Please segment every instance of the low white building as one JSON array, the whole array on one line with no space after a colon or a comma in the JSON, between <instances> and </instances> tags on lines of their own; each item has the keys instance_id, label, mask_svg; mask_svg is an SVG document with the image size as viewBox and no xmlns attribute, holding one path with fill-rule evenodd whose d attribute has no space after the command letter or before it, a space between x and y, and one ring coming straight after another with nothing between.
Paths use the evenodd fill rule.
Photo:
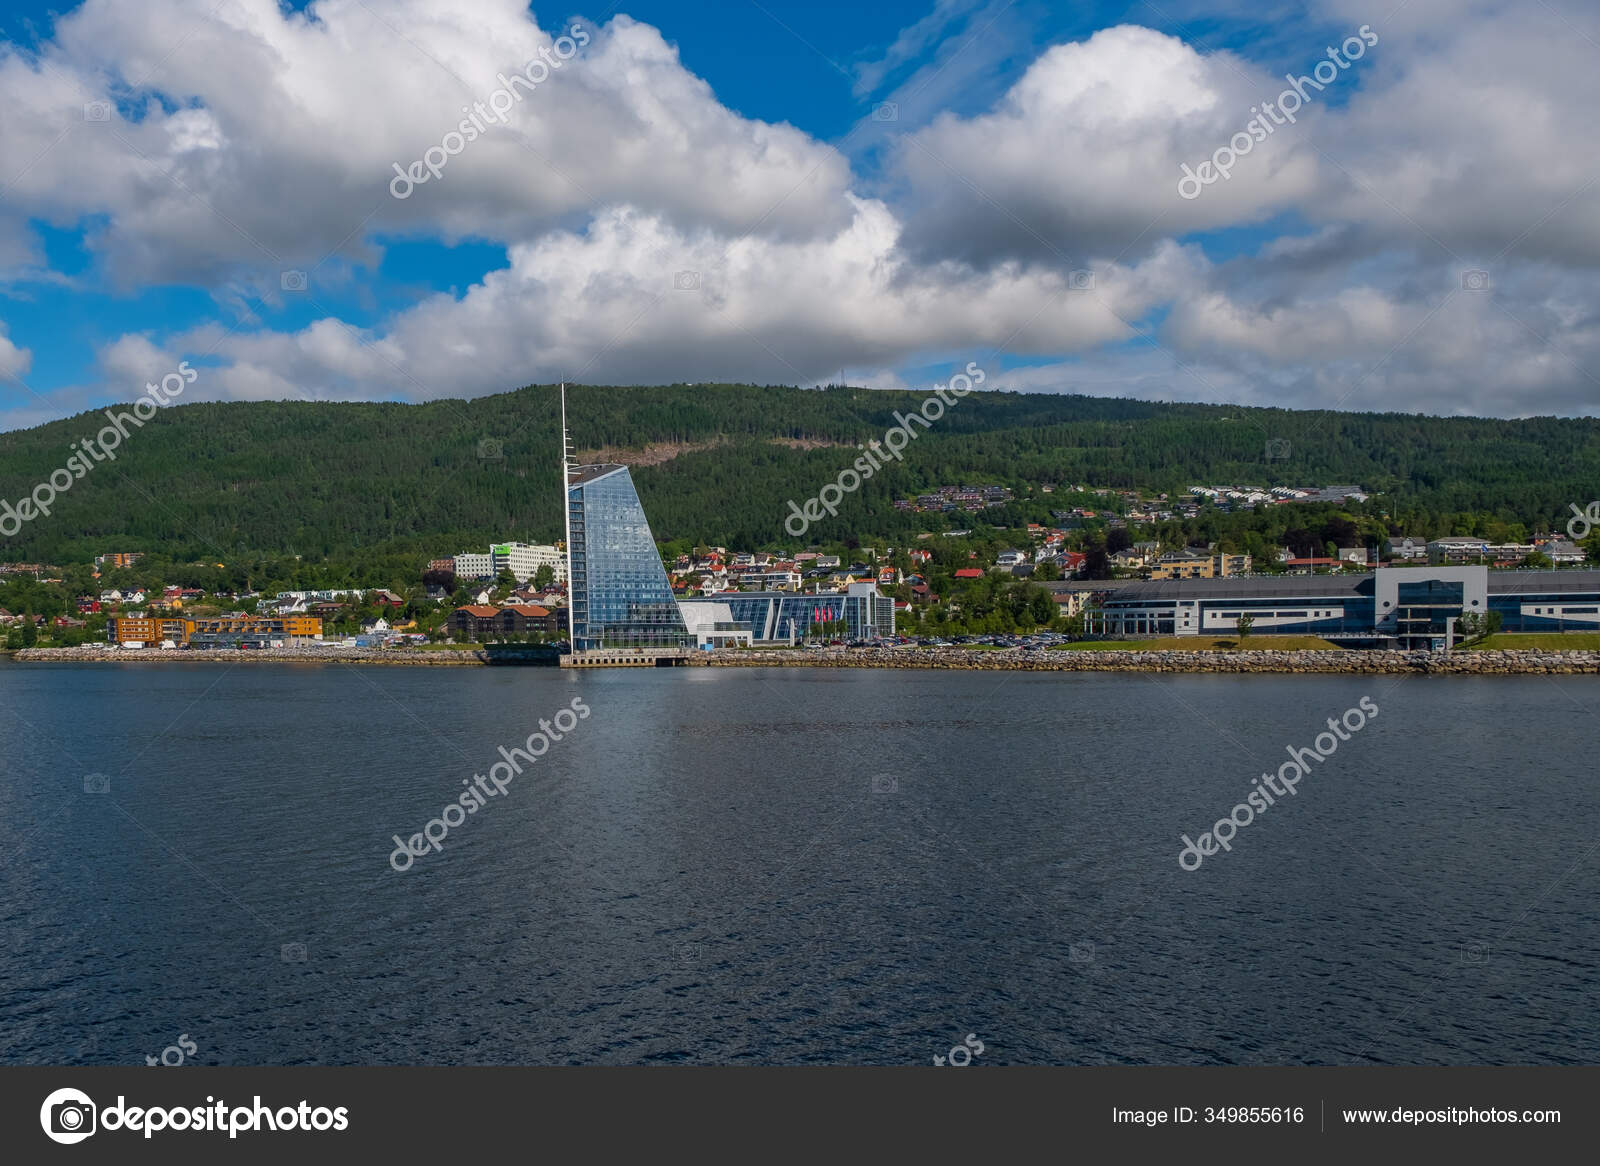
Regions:
<instances>
[{"instance_id":1,"label":"low white building","mask_svg":"<svg viewBox=\"0 0 1600 1166\"><path fill-rule=\"evenodd\" d=\"M688 632L694 636L697 647L704 650L731 647L751 647L753 633L747 625L742 627L736 623L729 604L714 602L696 602L679 604Z\"/></svg>"}]
</instances>

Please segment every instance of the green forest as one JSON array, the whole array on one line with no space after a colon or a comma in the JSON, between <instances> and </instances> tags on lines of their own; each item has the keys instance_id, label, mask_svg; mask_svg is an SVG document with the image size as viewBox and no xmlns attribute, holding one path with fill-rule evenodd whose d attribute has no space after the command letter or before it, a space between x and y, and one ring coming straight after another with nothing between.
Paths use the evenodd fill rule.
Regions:
<instances>
[{"instance_id":1,"label":"green forest","mask_svg":"<svg viewBox=\"0 0 1600 1166\"><path fill-rule=\"evenodd\" d=\"M1378 496L1354 515L1363 526L1431 536L1549 530L1600 493L1600 420L1546 418L1499 420L1155 403L1090 397L978 391L960 400L892 462L798 540L784 532L787 503L812 497L927 394L837 387L817 390L741 385L678 385L661 387L568 386L569 424L580 458L629 461L658 541L776 550L819 544L902 545L919 532L975 524L971 515L900 512L892 502L946 484L997 483L1014 489L1016 502L982 516L989 528L1042 520L1073 501L1068 485L1180 493L1193 484L1358 485ZM52 510L0 541L0 560L81 564L106 551L146 551L176 562L224 563L247 574L250 559L414 563L507 538L553 542L561 533L558 400L555 386L530 386L502 395L416 404L283 402L195 403L164 409L55 500ZM73 442L96 435L107 419L99 411L0 436L0 503L14 504L66 463ZM1257 529L1328 520L1319 508L1279 507L1246 523ZM1193 533L1225 534L1250 516L1206 514Z\"/></svg>"}]
</instances>

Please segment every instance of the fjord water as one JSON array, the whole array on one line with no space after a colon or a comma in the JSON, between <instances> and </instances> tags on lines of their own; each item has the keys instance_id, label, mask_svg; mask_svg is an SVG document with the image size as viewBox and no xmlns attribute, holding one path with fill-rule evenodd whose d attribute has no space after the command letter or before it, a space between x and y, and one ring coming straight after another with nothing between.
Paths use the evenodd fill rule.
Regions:
<instances>
[{"instance_id":1,"label":"fjord water","mask_svg":"<svg viewBox=\"0 0 1600 1166\"><path fill-rule=\"evenodd\" d=\"M0 805L9 838L0 878L0 1035L5 1063L141 1063L188 1037L196 1064L927 1063L974 1033L981 1063L1480 1064L1600 1062L1596 823L1600 801L1591 758L1600 685L1594 678L1196 676L729 669L569 672L557 670L246 665L0 665ZM1195 872L1179 867L1180 834L1199 837L1285 759L1367 695L1381 713ZM411 835L574 697L592 713L404 874L390 868L395 834Z\"/></svg>"}]
</instances>

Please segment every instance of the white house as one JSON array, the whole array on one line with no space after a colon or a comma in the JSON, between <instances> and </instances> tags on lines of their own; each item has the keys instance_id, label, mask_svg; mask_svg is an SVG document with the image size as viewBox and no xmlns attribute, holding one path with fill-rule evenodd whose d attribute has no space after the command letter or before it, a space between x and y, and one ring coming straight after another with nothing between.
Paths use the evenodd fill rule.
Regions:
<instances>
[{"instance_id":1,"label":"white house","mask_svg":"<svg viewBox=\"0 0 1600 1166\"><path fill-rule=\"evenodd\" d=\"M1385 542L1385 552L1391 560L1410 561L1425 561L1428 557L1428 540L1411 536L1392 536Z\"/></svg>"}]
</instances>

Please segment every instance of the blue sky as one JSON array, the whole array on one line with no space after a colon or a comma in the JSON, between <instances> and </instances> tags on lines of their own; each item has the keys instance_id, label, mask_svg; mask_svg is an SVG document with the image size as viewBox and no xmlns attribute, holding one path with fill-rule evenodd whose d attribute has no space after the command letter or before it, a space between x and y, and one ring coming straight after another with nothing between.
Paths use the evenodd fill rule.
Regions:
<instances>
[{"instance_id":1,"label":"blue sky","mask_svg":"<svg viewBox=\"0 0 1600 1166\"><path fill-rule=\"evenodd\" d=\"M1351 4L1056 4L1027 0L641 2L560 13L506 2L338 1L287 14L264 0L219 8L202 0L118 0L54 14L42 3L12 4L1 22L0 94L15 111L0 146L0 429L131 397L182 358L209 369L194 397L408 399L493 392L544 378L916 384L975 358L1021 389L1452 413L1594 412L1591 162L1527 173L1528 146L1482 98L1483 81L1537 133L1532 148L1581 159L1590 82L1576 54L1550 53L1550 42L1600 32L1594 12L1575 0L1513 30L1515 5L1415 0L1384 20ZM579 21L594 40L499 127L402 202L384 196L384 181L449 131L461 105ZM1349 62L1296 119L1192 201L1173 193L1180 166L1218 157L1260 103L1369 21L1371 53ZM1463 272L1494 263L1493 295L1474 295ZM693 296L670 294L678 267L695 272Z\"/></svg>"}]
</instances>

